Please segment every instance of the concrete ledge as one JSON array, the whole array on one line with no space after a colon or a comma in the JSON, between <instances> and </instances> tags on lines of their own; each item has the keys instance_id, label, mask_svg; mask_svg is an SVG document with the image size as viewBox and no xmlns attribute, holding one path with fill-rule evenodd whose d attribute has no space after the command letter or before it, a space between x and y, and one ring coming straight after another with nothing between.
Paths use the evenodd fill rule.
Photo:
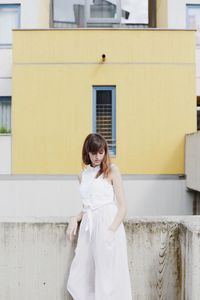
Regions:
<instances>
[{"instance_id":1,"label":"concrete ledge","mask_svg":"<svg viewBox=\"0 0 200 300\"><path fill-rule=\"evenodd\" d=\"M124 221L127 237L128 253L133 295L133 299L149 300L162 299L179 300L190 299L195 300L200 299L200 216L179 216L145 217L128 218ZM0 217L0 291L1 299L6 300L42 300L46 299L51 300L67 300L71 299L66 290L66 284L70 265L74 254L77 238L72 242L68 241L66 233L68 222L68 218L57 217L39 218L12 218Z\"/></svg>"},{"instance_id":2,"label":"concrete ledge","mask_svg":"<svg viewBox=\"0 0 200 300\"><path fill-rule=\"evenodd\" d=\"M187 187L193 190L200 192L200 131L198 131L193 133L187 134L185 136L185 163L186 183Z\"/></svg>"}]
</instances>

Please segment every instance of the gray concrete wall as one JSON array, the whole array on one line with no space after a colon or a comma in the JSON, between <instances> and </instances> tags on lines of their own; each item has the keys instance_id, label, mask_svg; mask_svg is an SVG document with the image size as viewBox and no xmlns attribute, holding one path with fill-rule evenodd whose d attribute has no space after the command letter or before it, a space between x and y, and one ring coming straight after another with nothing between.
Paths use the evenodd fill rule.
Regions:
<instances>
[{"instance_id":1,"label":"gray concrete wall","mask_svg":"<svg viewBox=\"0 0 200 300\"><path fill-rule=\"evenodd\" d=\"M158 299L167 300L200 300L200 217L196 216L175 216L173 217L160 217L132 218L126 219L125 226L127 236L128 254L132 288L133 299L142 300L154 300ZM76 239L72 242L68 241L66 233L68 221L66 218L40 218L28 219L0 218L0 299L5 300L72 300L66 290L66 285L70 266L74 253L74 249L76 245Z\"/></svg>"},{"instance_id":2,"label":"gray concrete wall","mask_svg":"<svg viewBox=\"0 0 200 300\"><path fill-rule=\"evenodd\" d=\"M200 131L197 131L197 132L189 134L186 135L185 140L185 164L186 184L188 188L189 188L200 192Z\"/></svg>"}]
</instances>

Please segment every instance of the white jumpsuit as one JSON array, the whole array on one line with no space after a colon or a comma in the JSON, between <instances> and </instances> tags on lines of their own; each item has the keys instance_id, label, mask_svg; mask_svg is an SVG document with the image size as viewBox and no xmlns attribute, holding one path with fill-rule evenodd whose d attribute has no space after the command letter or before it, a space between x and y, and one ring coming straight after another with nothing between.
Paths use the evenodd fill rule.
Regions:
<instances>
[{"instance_id":1,"label":"white jumpsuit","mask_svg":"<svg viewBox=\"0 0 200 300\"><path fill-rule=\"evenodd\" d=\"M111 225L117 212L117 208L113 186L108 180L101 175L97 178L95 178L100 166L93 167L89 166L84 169L80 186L80 191L83 203L83 212L84 212L80 226L77 244L75 251L75 255L72 261L67 284L67 289L74 300L132 300L130 277L128 264L126 235L123 222L121 223L115 232L107 228Z\"/></svg>"}]
</instances>

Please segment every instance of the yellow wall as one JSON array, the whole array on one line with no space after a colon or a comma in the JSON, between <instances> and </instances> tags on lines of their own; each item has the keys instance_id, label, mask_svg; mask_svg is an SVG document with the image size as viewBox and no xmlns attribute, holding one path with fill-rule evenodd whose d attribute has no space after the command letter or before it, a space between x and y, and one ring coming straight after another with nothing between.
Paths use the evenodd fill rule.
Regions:
<instances>
[{"instance_id":1,"label":"yellow wall","mask_svg":"<svg viewBox=\"0 0 200 300\"><path fill-rule=\"evenodd\" d=\"M92 85L116 85L117 154L113 161L118 164L122 172L126 174L175 174L184 173L184 134L196 131L195 61L195 31L143 30L108 30L14 30L14 37L13 102L12 111L12 174L71 174L79 172L81 159L81 149L85 136L92 131ZM104 52L108 58L104 64L100 63L100 59Z\"/></svg>"},{"instance_id":2,"label":"yellow wall","mask_svg":"<svg viewBox=\"0 0 200 300\"><path fill-rule=\"evenodd\" d=\"M157 0L156 3L156 14L157 22L156 27L159 28L168 28L168 0Z\"/></svg>"}]
</instances>

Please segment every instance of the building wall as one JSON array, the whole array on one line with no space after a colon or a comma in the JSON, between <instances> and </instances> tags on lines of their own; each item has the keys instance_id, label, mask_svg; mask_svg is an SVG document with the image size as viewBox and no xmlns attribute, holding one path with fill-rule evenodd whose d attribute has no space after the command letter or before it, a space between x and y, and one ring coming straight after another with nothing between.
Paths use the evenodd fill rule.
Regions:
<instances>
[{"instance_id":1,"label":"building wall","mask_svg":"<svg viewBox=\"0 0 200 300\"><path fill-rule=\"evenodd\" d=\"M50 21L50 0L15 0L14 2L11 0L0 0L0 4L21 4L20 15L20 28L48 28ZM12 96L12 44L11 46L1 47L0 50L0 96ZM12 133L8 135L0 134L0 174L11 174L11 145Z\"/></svg>"},{"instance_id":2,"label":"building wall","mask_svg":"<svg viewBox=\"0 0 200 300\"><path fill-rule=\"evenodd\" d=\"M2 134L0 137L0 174L10 174L11 172L11 135L9 134Z\"/></svg>"},{"instance_id":3,"label":"building wall","mask_svg":"<svg viewBox=\"0 0 200 300\"><path fill-rule=\"evenodd\" d=\"M187 15L186 10L186 5L189 4L200 4L200 0L181 0L183 1L177 0L168 0L168 28L182 28L182 29L186 28L186 19Z\"/></svg>"},{"instance_id":4,"label":"building wall","mask_svg":"<svg viewBox=\"0 0 200 300\"><path fill-rule=\"evenodd\" d=\"M187 16L186 5L189 4L200 4L200 0L181 0L183 1L177 0L158 0L157 3L157 26L158 28L185 29L187 20L186 21ZM200 48L196 46L196 94L200 96Z\"/></svg>"},{"instance_id":5,"label":"building wall","mask_svg":"<svg viewBox=\"0 0 200 300\"><path fill-rule=\"evenodd\" d=\"M157 0L156 3L156 7L157 11L156 16L157 14L157 28L168 28L168 0Z\"/></svg>"},{"instance_id":6,"label":"building wall","mask_svg":"<svg viewBox=\"0 0 200 300\"><path fill-rule=\"evenodd\" d=\"M0 96L10 96L11 94L11 90L12 84L11 86L12 70L12 50L10 49L0 49Z\"/></svg>"},{"instance_id":7,"label":"building wall","mask_svg":"<svg viewBox=\"0 0 200 300\"><path fill-rule=\"evenodd\" d=\"M186 10L186 5L189 4L200 4L200 0L171 0L157 0L157 27L159 28L180 29L185 29L186 27L186 15L187 17Z\"/></svg>"},{"instance_id":8,"label":"building wall","mask_svg":"<svg viewBox=\"0 0 200 300\"><path fill-rule=\"evenodd\" d=\"M185 149L186 149L185 153L186 171L186 183L188 188L195 190L199 192L200 192L200 131L196 132L198 133L188 134L186 137L186 145Z\"/></svg>"},{"instance_id":9,"label":"building wall","mask_svg":"<svg viewBox=\"0 0 200 300\"><path fill-rule=\"evenodd\" d=\"M50 17L50 12L49 14L50 6L50 0L33 0L35 1L29 0L14 0L16 1L10 0L0 0L0 4L20 4L21 6L21 13L20 17L21 23L21 28L47 28L49 27Z\"/></svg>"},{"instance_id":10,"label":"building wall","mask_svg":"<svg viewBox=\"0 0 200 300\"><path fill-rule=\"evenodd\" d=\"M29 0L18 0L14 1L8 0L3 0L5 1L0 0L0 4L21 4L20 15L20 28L48 28L50 21L50 0L33 0L35 1ZM11 82L12 76L12 46L10 49L7 45L5 48L0 47L0 96L12 96L12 86Z\"/></svg>"},{"instance_id":11,"label":"building wall","mask_svg":"<svg viewBox=\"0 0 200 300\"><path fill-rule=\"evenodd\" d=\"M82 208L82 204L79 193L79 186L77 176L63 175L14 175L0 175L0 208L0 217L22 217L27 216L42 217L57 216L68 217L78 215ZM144 176L122 175L125 192L127 207L127 217L138 216L187 215L193 215L193 194L186 191L186 183L185 179L171 178L166 177L162 178L146 177Z\"/></svg>"},{"instance_id":12,"label":"building wall","mask_svg":"<svg viewBox=\"0 0 200 300\"><path fill-rule=\"evenodd\" d=\"M12 174L73 174L79 172L81 159L81 149L85 136L92 131L92 85L116 85L117 155L113 158L113 162L117 163L124 174L184 174L184 134L196 131L195 60L194 53L195 45L195 31L119 30L107 30L14 30L14 69L12 122L13 120L12 155ZM101 56L104 52L107 58L105 63L101 63Z\"/></svg>"},{"instance_id":13,"label":"building wall","mask_svg":"<svg viewBox=\"0 0 200 300\"><path fill-rule=\"evenodd\" d=\"M196 93L199 97L200 93L200 48L197 48L196 51Z\"/></svg>"}]
</instances>

